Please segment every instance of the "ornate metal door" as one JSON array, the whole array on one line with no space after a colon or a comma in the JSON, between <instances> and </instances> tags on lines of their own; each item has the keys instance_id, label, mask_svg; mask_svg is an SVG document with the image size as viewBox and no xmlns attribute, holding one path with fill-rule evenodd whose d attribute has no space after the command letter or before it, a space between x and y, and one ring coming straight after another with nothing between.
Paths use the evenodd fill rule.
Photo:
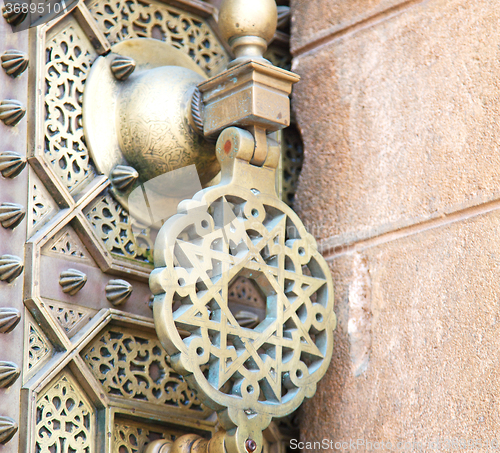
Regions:
<instances>
[{"instance_id":1,"label":"ornate metal door","mask_svg":"<svg viewBox=\"0 0 500 453\"><path fill-rule=\"evenodd\" d=\"M133 38L149 38L163 42L197 66L199 72L211 77L224 69L230 56L217 34L215 24L216 9L212 5L194 0L113 0L80 1L71 11L45 24L15 33L11 30L25 18L4 8L0 31L0 48L3 69L0 74L0 242L0 435L0 452L89 452L140 453L149 441L195 432L209 437L217 424L212 410L204 406L180 375L170 368L155 332L150 306L151 294L147 281L151 271L155 228L136 229L116 190L121 180L103 172L90 153L82 113L87 78L98 55L107 55L113 47ZM243 277L233 284L229 296L240 325L253 325L265 309L261 293ZM272 451L282 451L282 435L274 424L265 434ZM271 53L276 58L284 57L278 46ZM94 108L106 108L105 100Z\"/></svg>"}]
</instances>

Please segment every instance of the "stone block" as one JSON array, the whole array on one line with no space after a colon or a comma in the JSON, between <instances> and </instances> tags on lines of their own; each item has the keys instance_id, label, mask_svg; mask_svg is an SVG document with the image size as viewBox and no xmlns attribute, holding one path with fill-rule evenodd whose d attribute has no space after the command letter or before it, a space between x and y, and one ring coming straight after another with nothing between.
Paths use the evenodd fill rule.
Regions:
<instances>
[{"instance_id":1,"label":"stone block","mask_svg":"<svg viewBox=\"0 0 500 453\"><path fill-rule=\"evenodd\" d=\"M349 27L385 12L389 12L396 6L415 2L406 0L310 0L306 1L300 0L291 0L291 5L293 13L292 26L292 36L291 45L292 51L300 48L319 38L336 33Z\"/></svg>"},{"instance_id":2,"label":"stone block","mask_svg":"<svg viewBox=\"0 0 500 453\"><path fill-rule=\"evenodd\" d=\"M500 136L497 131L500 109L499 32L500 10L488 0L434 0L414 7L402 14L326 45L296 59L293 68L303 78L294 88L294 108L305 143L305 161L296 198L296 208L315 236L325 241L323 245L334 247L397 229L498 199L500 184Z\"/></svg>"},{"instance_id":3,"label":"stone block","mask_svg":"<svg viewBox=\"0 0 500 453\"><path fill-rule=\"evenodd\" d=\"M332 365L324 379L319 383L317 395L302 408L301 435L303 441L362 439L395 443L401 441L430 441L438 439L490 440L495 438L500 422L497 393L499 379L500 321L499 308L500 294L500 253L497 248L500 238L500 209L488 214L453 223L360 251L358 255L344 255L331 263L336 292L336 310L339 322ZM349 328L352 321L352 288L364 265L367 269L369 302L365 305L371 317L371 331L366 343L371 345L369 362L365 371L355 376L352 335ZM434 451L427 445L400 451ZM370 451L367 447L356 451Z\"/></svg>"}]
</instances>

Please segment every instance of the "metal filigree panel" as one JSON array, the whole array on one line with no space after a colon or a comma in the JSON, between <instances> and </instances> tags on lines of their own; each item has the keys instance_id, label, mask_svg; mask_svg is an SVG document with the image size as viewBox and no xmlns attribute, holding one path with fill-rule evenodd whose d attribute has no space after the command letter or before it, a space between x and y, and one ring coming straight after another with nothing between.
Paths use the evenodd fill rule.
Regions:
<instances>
[{"instance_id":1,"label":"metal filigree panel","mask_svg":"<svg viewBox=\"0 0 500 453\"><path fill-rule=\"evenodd\" d=\"M106 194L89 207L86 211L86 215L93 227L97 235L104 243L108 251L115 255L121 256L130 259L135 259L147 263L152 263L152 259L153 241L150 236L151 232L149 228L135 232L133 231L132 218L120 204L108 194Z\"/></svg>"},{"instance_id":2,"label":"metal filigree panel","mask_svg":"<svg viewBox=\"0 0 500 453\"><path fill-rule=\"evenodd\" d=\"M172 430L161 428L157 426L149 426L144 424L132 422L128 420L115 420L113 435L113 453L143 453L145 445L154 440L162 438L169 440L174 440L178 432Z\"/></svg>"},{"instance_id":3,"label":"metal filigree panel","mask_svg":"<svg viewBox=\"0 0 500 453\"><path fill-rule=\"evenodd\" d=\"M192 373L206 397L206 404L210 404L210 399L226 407L278 416L296 409L305 397L314 393L316 383L328 367L333 344L333 289L327 265L319 254L313 237L306 232L297 215L287 206L274 197L233 186L221 185L206 191L197 199L185 204L186 210L167 221L160 234L165 246L159 261L166 264L153 272L152 287L159 293L155 297L155 315L164 325L169 337L163 343L170 354L180 351L177 366ZM238 277L251 278L267 297L266 319L253 329L242 327L228 306L229 285ZM188 330L189 334L185 339L179 336L178 329ZM221 224L222 219L234 219L226 224Z\"/></svg>"},{"instance_id":4,"label":"metal filigree panel","mask_svg":"<svg viewBox=\"0 0 500 453\"><path fill-rule=\"evenodd\" d=\"M44 363L52 356L54 350L52 345L46 336L37 325L34 321L29 321L26 326L26 342L27 346L25 349L25 375L31 375Z\"/></svg>"},{"instance_id":5,"label":"metal filigree panel","mask_svg":"<svg viewBox=\"0 0 500 453\"><path fill-rule=\"evenodd\" d=\"M214 75L222 69L228 62L227 53L210 28L202 19L192 14L174 7L160 3L135 0L119 0L115 2L104 2L100 0L90 6L91 11L105 35L112 44L125 39L140 37L146 37L158 39L166 42L188 54L208 75Z\"/></svg>"},{"instance_id":6,"label":"metal filigree panel","mask_svg":"<svg viewBox=\"0 0 500 453\"><path fill-rule=\"evenodd\" d=\"M54 235L50 241L43 246L42 250L42 254L46 255L50 255L55 257L68 259L75 262L84 263L94 266L93 262L89 254L81 240L70 226L67 226Z\"/></svg>"},{"instance_id":7,"label":"metal filigree panel","mask_svg":"<svg viewBox=\"0 0 500 453\"><path fill-rule=\"evenodd\" d=\"M95 311L76 305L71 305L55 301L47 301L46 305L54 318L64 331L69 338L70 338L84 325L90 320Z\"/></svg>"},{"instance_id":8,"label":"metal filigree panel","mask_svg":"<svg viewBox=\"0 0 500 453\"><path fill-rule=\"evenodd\" d=\"M111 396L160 405L180 408L200 413L209 413L199 400L195 392L189 387L182 377L171 368L167 361L167 356L157 338L146 334L111 327L103 332L84 350L82 357L96 378L103 386L106 392Z\"/></svg>"},{"instance_id":9,"label":"metal filigree panel","mask_svg":"<svg viewBox=\"0 0 500 453\"><path fill-rule=\"evenodd\" d=\"M27 214L28 222L28 238L38 229L55 215L58 209L56 204L42 183L32 170L30 173L29 200L29 206Z\"/></svg>"},{"instance_id":10,"label":"metal filigree panel","mask_svg":"<svg viewBox=\"0 0 500 453\"><path fill-rule=\"evenodd\" d=\"M68 373L64 373L37 399L36 424L36 453L93 453L95 443L94 434L96 429L95 410L73 378Z\"/></svg>"},{"instance_id":11,"label":"metal filigree panel","mask_svg":"<svg viewBox=\"0 0 500 453\"><path fill-rule=\"evenodd\" d=\"M90 42L78 27L70 25L57 34L47 43L46 52L45 130L45 158L54 172L70 192L75 192L83 185L89 182L95 172L91 165L88 151L84 139L82 120L82 100L84 89L84 83L92 62L97 55Z\"/></svg>"}]
</instances>

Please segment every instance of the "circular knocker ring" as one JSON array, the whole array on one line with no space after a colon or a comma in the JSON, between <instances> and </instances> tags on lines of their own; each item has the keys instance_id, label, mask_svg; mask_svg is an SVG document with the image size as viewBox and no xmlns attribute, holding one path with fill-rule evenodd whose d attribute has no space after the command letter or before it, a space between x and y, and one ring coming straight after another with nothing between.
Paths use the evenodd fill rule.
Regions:
<instances>
[{"instance_id":1,"label":"circular knocker ring","mask_svg":"<svg viewBox=\"0 0 500 453\"><path fill-rule=\"evenodd\" d=\"M333 346L333 332L336 322L333 306L333 284L327 264L317 249L316 242L293 211L276 197L273 185L262 183L251 172L269 172L265 179L273 178L276 160L271 157L278 149L269 146L268 161L275 163L268 167L256 167L240 157L246 156L253 140L248 132L232 128L224 130L218 142L217 152L223 171L222 184L202 191L193 198L180 204L177 214L168 220L160 231L155 248L155 269L149 282L155 295L154 316L159 337L171 358L172 366L198 390L204 403L218 412L219 419L225 429L238 428L236 443L241 446L249 439L260 443L261 430L266 428L273 417L282 417L294 411L306 397L312 397L330 362ZM266 317L253 329L240 326L228 306L228 293L231 283L240 276L253 279L267 299Z\"/></svg>"}]
</instances>

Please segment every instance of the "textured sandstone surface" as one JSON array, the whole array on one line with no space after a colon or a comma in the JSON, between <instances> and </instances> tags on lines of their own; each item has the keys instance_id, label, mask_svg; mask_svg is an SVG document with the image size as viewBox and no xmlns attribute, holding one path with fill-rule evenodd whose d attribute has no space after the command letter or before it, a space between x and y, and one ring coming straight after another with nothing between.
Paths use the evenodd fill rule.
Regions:
<instances>
[{"instance_id":1,"label":"textured sandstone surface","mask_svg":"<svg viewBox=\"0 0 500 453\"><path fill-rule=\"evenodd\" d=\"M304 441L311 441L327 438L338 441L361 438L387 442L432 440L437 438L492 439L497 435L500 419L498 408L498 384L500 377L500 316L498 308L500 297L500 253L497 245L500 240L500 209L489 214L428 231L362 251L360 257L346 256L334 261L331 266L335 281L337 312L339 319L333 362L325 378L320 382L316 396L302 408L301 436ZM370 361L365 372L355 377L356 362L352 360L353 344L348 331L351 317L356 316L350 309L350 291L361 261L367 264L370 280L371 338L366 339L371 345Z\"/></svg>"},{"instance_id":2,"label":"textured sandstone surface","mask_svg":"<svg viewBox=\"0 0 500 453\"><path fill-rule=\"evenodd\" d=\"M334 33L352 25L363 21L377 14L390 9L398 5L406 3L409 0L291 0L291 7L295 12L293 19L292 26L293 35L291 41L291 46L292 50L302 47L310 42L322 37L329 33Z\"/></svg>"},{"instance_id":3,"label":"textured sandstone surface","mask_svg":"<svg viewBox=\"0 0 500 453\"><path fill-rule=\"evenodd\" d=\"M500 111L499 30L500 10L489 1L433 0L374 26L329 44L296 59L294 69L304 78L294 89L294 106L306 145L306 156L296 206L318 238L330 240L331 245L343 244L361 237L369 237L497 198L499 194L500 168L498 121ZM299 7L293 12L297 18L302 12Z\"/></svg>"},{"instance_id":4,"label":"textured sandstone surface","mask_svg":"<svg viewBox=\"0 0 500 453\"><path fill-rule=\"evenodd\" d=\"M301 217L324 246L339 247L388 233L380 244L331 258L331 267L335 282L338 325L333 363L313 400L307 402L302 411L302 437L303 441L365 439L394 442L401 440L429 441L438 438L493 439L500 425L498 406L500 319L500 203L487 204L499 199L500 181L499 125L500 109L500 8L489 0L429 0L295 57L294 70L304 78L294 89L294 108L304 137L306 158L295 203ZM366 18L394 2L315 1L294 1L294 44L362 16ZM406 237L390 235L410 225L423 226ZM475 216L473 206L491 206L491 212ZM441 219L440 225L424 223L431 219ZM460 211L449 224L441 221ZM370 358L364 370L365 350Z\"/></svg>"}]
</instances>

